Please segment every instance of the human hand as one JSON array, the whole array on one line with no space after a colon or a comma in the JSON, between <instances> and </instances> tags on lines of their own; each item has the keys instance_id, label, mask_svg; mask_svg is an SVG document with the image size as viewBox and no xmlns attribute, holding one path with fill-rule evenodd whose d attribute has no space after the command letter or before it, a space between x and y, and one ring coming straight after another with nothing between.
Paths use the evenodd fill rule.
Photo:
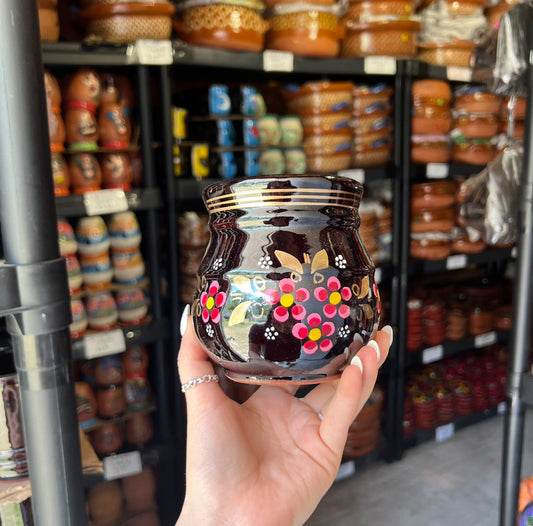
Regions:
<instances>
[{"instance_id":1,"label":"human hand","mask_svg":"<svg viewBox=\"0 0 533 526\"><path fill-rule=\"evenodd\" d=\"M203 383L186 390L187 419L186 497L176 526L240 525L245 526L292 526L304 524L332 483L338 471L349 427L366 402L375 385L379 366L385 361L392 339L392 328L386 327L376 333L374 341L362 347L338 380L320 384L302 398L294 397L297 387L289 384L283 386L263 385L242 405L230 399L216 382ZM213 366L196 336L189 315L178 358L179 375L183 383L195 378L214 374Z\"/></svg>"}]
</instances>

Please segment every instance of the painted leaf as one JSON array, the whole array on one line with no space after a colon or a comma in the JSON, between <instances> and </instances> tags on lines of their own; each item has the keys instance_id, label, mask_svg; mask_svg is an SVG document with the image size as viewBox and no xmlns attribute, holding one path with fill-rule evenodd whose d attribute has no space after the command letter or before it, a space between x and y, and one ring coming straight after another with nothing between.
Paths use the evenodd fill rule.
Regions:
<instances>
[{"instance_id":1,"label":"painted leaf","mask_svg":"<svg viewBox=\"0 0 533 526\"><path fill-rule=\"evenodd\" d=\"M300 273L301 275L303 272L303 268L301 264L296 257L292 256L292 255L280 250L276 250L275 253L276 256L282 265L283 266L290 269Z\"/></svg>"},{"instance_id":2,"label":"painted leaf","mask_svg":"<svg viewBox=\"0 0 533 526\"><path fill-rule=\"evenodd\" d=\"M314 256L311 267L311 273L320 270L327 268L329 266L329 262L327 253L323 248Z\"/></svg>"},{"instance_id":3,"label":"painted leaf","mask_svg":"<svg viewBox=\"0 0 533 526\"><path fill-rule=\"evenodd\" d=\"M241 323L245 320L247 314L248 308L252 303L252 301L246 301L236 306L231 315L228 322L228 326L232 326Z\"/></svg>"},{"instance_id":4,"label":"painted leaf","mask_svg":"<svg viewBox=\"0 0 533 526\"><path fill-rule=\"evenodd\" d=\"M366 276L362 279L361 284L361 289L358 295L358 298L361 299L367 296L370 289L369 278L370 277Z\"/></svg>"},{"instance_id":5,"label":"painted leaf","mask_svg":"<svg viewBox=\"0 0 533 526\"><path fill-rule=\"evenodd\" d=\"M233 279L233 284L241 291L248 294L253 294L253 292L250 279L246 277L242 276L235 276Z\"/></svg>"}]
</instances>

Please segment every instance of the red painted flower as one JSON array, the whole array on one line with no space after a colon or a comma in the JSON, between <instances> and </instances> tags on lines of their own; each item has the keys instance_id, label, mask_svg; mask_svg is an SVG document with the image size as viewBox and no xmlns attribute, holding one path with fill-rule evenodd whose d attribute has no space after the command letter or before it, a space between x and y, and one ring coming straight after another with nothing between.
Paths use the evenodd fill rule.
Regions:
<instances>
[{"instance_id":1,"label":"red painted flower","mask_svg":"<svg viewBox=\"0 0 533 526\"><path fill-rule=\"evenodd\" d=\"M220 290L220 286L218 281L213 281L208 287L208 291L203 291L200 296L200 301L202 308L202 320L206 323L211 319L215 324L221 321L220 309L226 301L226 293Z\"/></svg>"}]
</instances>

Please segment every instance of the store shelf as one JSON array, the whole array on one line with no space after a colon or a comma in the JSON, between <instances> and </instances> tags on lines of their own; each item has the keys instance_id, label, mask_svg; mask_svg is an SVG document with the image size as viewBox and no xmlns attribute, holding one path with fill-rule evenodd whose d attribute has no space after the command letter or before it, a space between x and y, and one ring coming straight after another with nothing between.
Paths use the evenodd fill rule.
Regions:
<instances>
[{"instance_id":1,"label":"store shelf","mask_svg":"<svg viewBox=\"0 0 533 526\"><path fill-rule=\"evenodd\" d=\"M472 77L472 69L468 67L448 66L439 66L430 64L416 60L408 60L406 63L406 72L414 77L418 77L438 79L447 80L455 82L473 82Z\"/></svg>"},{"instance_id":2,"label":"store shelf","mask_svg":"<svg viewBox=\"0 0 533 526\"><path fill-rule=\"evenodd\" d=\"M475 412L466 416L455 416L451 422L428 430L418 429L413 433L403 438L404 448L407 449L428 442L442 442L454 436L455 432L488 419L505 412L505 402L480 412Z\"/></svg>"},{"instance_id":3,"label":"store shelf","mask_svg":"<svg viewBox=\"0 0 533 526\"><path fill-rule=\"evenodd\" d=\"M520 397L524 404L533 407L533 376L530 372L526 372L521 375L520 392Z\"/></svg>"},{"instance_id":4,"label":"store shelf","mask_svg":"<svg viewBox=\"0 0 533 526\"><path fill-rule=\"evenodd\" d=\"M135 326L119 329L123 332L124 342L126 347L142 344L147 344L156 342L169 337L169 327L168 320L164 319L162 320L154 320L150 323L142 325ZM72 342L72 354L74 360L87 359L87 336ZM112 347L105 348L105 342L101 352L93 351L91 357L104 356L121 352ZM93 333L99 335L105 340L106 335L110 335L112 331L104 332L98 333Z\"/></svg>"},{"instance_id":5,"label":"store shelf","mask_svg":"<svg viewBox=\"0 0 533 526\"><path fill-rule=\"evenodd\" d=\"M69 66L79 67L84 66L119 66L131 64L131 59L128 54L128 46L100 45L87 45L77 42L41 42L43 62L48 65Z\"/></svg>"},{"instance_id":6,"label":"store shelf","mask_svg":"<svg viewBox=\"0 0 533 526\"><path fill-rule=\"evenodd\" d=\"M434 272L456 270L465 268L471 265L485 265L502 263L514 257L516 250L513 248L491 248L477 254L458 254L452 255L445 259L439 260L422 260L410 259L408 271L410 275L415 275L428 274Z\"/></svg>"},{"instance_id":7,"label":"store shelf","mask_svg":"<svg viewBox=\"0 0 533 526\"><path fill-rule=\"evenodd\" d=\"M98 200L100 198L100 207L101 213L112 213L120 211L127 207L128 210L137 211L162 208L162 200L160 188L152 187L150 188L139 188L124 192L124 196L118 198L109 199L107 191L91 192L91 197L86 194L76 195L72 195L61 197L56 197L56 208L58 216L63 217L79 217L89 215L93 215L94 208L90 208L92 203L88 203L88 199Z\"/></svg>"},{"instance_id":8,"label":"store shelf","mask_svg":"<svg viewBox=\"0 0 533 526\"><path fill-rule=\"evenodd\" d=\"M448 340L439 345L424 348L418 351L406 353L405 368L432 363L470 350L479 349L498 343L505 343L509 341L509 331L492 331L476 336L469 336L463 339L456 341Z\"/></svg>"},{"instance_id":9,"label":"store shelf","mask_svg":"<svg viewBox=\"0 0 533 526\"><path fill-rule=\"evenodd\" d=\"M478 165L462 163L430 163L426 164L412 164L410 172L410 179L414 182L428 180L455 178L462 176L468 176L477 174L486 168L486 165Z\"/></svg>"}]
</instances>

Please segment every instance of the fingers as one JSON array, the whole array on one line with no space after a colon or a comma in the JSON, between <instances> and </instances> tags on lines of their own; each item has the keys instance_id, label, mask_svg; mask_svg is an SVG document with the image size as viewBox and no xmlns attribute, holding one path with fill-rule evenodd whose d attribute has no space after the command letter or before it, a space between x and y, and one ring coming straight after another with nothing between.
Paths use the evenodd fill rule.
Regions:
<instances>
[{"instance_id":1,"label":"fingers","mask_svg":"<svg viewBox=\"0 0 533 526\"><path fill-rule=\"evenodd\" d=\"M368 399L374 388L378 373L379 367L386 359L392 339L392 330L388 328L377 332L374 339L361 348L350 364L343 373L336 389L334 383L320 385L305 397L306 402L313 406L317 412L321 411L323 418L320 428L320 434L325 443L333 450L341 453L345 443L348 429Z\"/></svg>"},{"instance_id":2,"label":"fingers","mask_svg":"<svg viewBox=\"0 0 533 526\"><path fill-rule=\"evenodd\" d=\"M187 306L182 316L182 323L181 328L185 327L185 331L182 337L180 349L178 355L178 369L180 378L182 385L194 379L202 378L206 375L214 375L214 369L204 349L196 336ZM206 391L215 389L219 390L219 385L212 381L208 383L204 382L199 384L186 390L185 392L188 402L202 391Z\"/></svg>"}]
</instances>

